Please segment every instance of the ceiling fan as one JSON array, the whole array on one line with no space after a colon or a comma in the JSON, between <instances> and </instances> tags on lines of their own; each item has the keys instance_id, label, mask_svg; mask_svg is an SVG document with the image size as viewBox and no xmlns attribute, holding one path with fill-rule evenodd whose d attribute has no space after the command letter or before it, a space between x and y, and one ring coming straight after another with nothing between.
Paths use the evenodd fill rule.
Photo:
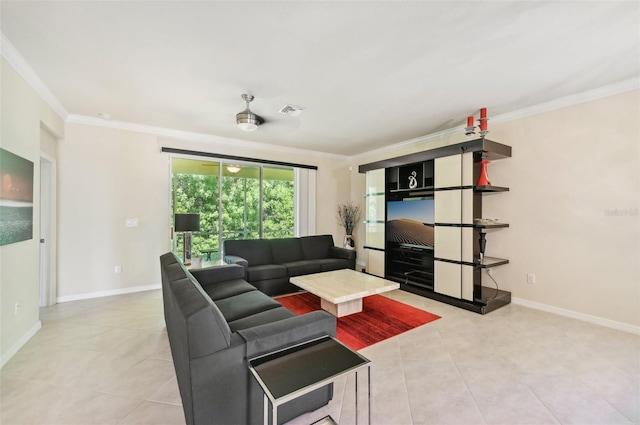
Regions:
<instances>
[{"instance_id":1,"label":"ceiling fan","mask_svg":"<svg viewBox=\"0 0 640 425\"><path fill-rule=\"evenodd\" d=\"M254 98L254 96L249 94L242 94L241 97L246 103L246 109L236 115L236 119L238 127L242 130L247 131L255 131L260 125L264 123L264 119L250 110L249 104Z\"/></svg>"}]
</instances>

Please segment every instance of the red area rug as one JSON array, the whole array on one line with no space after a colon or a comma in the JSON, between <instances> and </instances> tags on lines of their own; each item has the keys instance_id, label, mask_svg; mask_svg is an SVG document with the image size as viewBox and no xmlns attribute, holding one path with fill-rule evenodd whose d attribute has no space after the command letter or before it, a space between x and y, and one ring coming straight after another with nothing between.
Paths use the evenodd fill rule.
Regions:
<instances>
[{"instance_id":1,"label":"red area rug","mask_svg":"<svg viewBox=\"0 0 640 425\"><path fill-rule=\"evenodd\" d=\"M337 318L337 329L336 333L337 339L354 350L359 350L366 347L440 318L441 317L380 295L374 295L363 298L363 312ZM298 294L280 297L278 301L290 310L299 315L321 309L319 297L310 293L305 292Z\"/></svg>"}]
</instances>

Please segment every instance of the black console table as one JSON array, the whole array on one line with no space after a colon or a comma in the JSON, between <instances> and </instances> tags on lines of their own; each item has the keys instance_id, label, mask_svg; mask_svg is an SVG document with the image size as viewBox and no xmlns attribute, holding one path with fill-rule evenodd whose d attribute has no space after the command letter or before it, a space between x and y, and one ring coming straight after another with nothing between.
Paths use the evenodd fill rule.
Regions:
<instances>
[{"instance_id":1,"label":"black console table","mask_svg":"<svg viewBox=\"0 0 640 425\"><path fill-rule=\"evenodd\" d=\"M326 336L264 355L249 360L249 369L260 385L264 392L264 424L269 424L269 401L271 402L272 424L277 424L277 410L278 406L326 385L351 372L355 372L356 412L356 425L358 421L358 371L363 368L367 368L368 423L371 424L371 411L370 388L371 384L370 367L370 360L347 347L332 337Z\"/></svg>"}]
</instances>

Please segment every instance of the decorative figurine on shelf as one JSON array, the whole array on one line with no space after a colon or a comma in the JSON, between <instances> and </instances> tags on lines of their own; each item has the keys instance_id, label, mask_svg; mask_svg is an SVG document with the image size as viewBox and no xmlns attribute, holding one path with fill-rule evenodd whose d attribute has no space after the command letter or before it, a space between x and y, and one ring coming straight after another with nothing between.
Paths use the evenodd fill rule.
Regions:
<instances>
[{"instance_id":1,"label":"decorative figurine on shelf","mask_svg":"<svg viewBox=\"0 0 640 425\"><path fill-rule=\"evenodd\" d=\"M353 236L356 227L361 218L361 211L360 206L352 204L351 202L347 204L338 205L338 223L344 227L346 233L343 244L344 248L351 249L355 249L355 242Z\"/></svg>"},{"instance_id":2,"label":"decorative figurine on shelf","mask_svg":"<svg viewBox=\"0 0 640 425\"><path fill-rule=\"evenodd\" d=\"M480 263L483 264L484 262L484 258L486 246L486 235L482 230L479 234L479 255Z\"/></svg>"},{"instance_id":3,"label":"decorative figurine on shelf","mask_svg":"<svg viewBox=\"0 0 640 425\"><path fill-rule=\"evenodd\" d=\"M408 177L409 181L409 188L411 189L415 189L418 185L417 178L416 180L417 173L416 171L412 171L410 176Z\"/></svg>"},{"instance_id":4,"label":"decorative figurine on shelf","mask_svg":"<svg viewBox=\"0 0 640 425\"><path fill-rule=\"evenodd\" d=\"M480 163L481 168L479 177L476 186L490 186L491 184L487 172L487 165L491 162L486 160L482 160Z\"/></svg>"}]
</instances>

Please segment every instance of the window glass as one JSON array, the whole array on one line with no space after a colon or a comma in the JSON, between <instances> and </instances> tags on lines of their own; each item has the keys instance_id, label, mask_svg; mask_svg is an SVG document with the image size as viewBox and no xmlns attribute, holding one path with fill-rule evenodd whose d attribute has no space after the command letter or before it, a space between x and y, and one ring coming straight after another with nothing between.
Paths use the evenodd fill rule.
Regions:
<instances>
[{"instance_id":1,"label":"window glass","mask_svg":"<svg viewBox=\"0 0 640 425\"><path fill-rule=\"evenodd\" d=\"M219 228L218 224L219 214L219 164L215 162L178 158L174 158L172 162L173 177L172 182L172 206L173 213L198 213L200 217L200 231L192 234L192 257L203 256L215 259L219 250ZM182 233L177 233L175 238L177 255L182 256Z\"/></svg>"},{"instance_id":2,"label":"window glass","mask_svg":"<svg viewBox=\"0 0 640 425\"><path fill-rule=\"evenodd\" d=\"M294 187L294 168L220 162L203 159L191 159L172 157L172 214L181 213L196 213L200 215L200 231L192 233L192 258L200 258L213 261L220 258L222 241L229 239L251 239L293 237L295 228ZM174 251L181 258L183 250L183 232L177 232L174 236Z\"/></svg>"},{"instance_id":3,"label":"window glass","mask_svg":"<svg viewBox=\"0 0 640 425\"><path fill-rule=\"evenodd\" d=\"M263 215L263 238L281 238L294 236L294 169L270 168L264 167L262 184L263 190L263 201L262 205Z\"/></svg>"},{"instance_id":4,"label":"window glass","mask_svg":"<svg viewBox=\"0 0 640 425\"><path fill-rule=\"evenodd\" d=\"M260 166L239 166L231 164L223 164L222 192L222 239L260 239Z\"/></svg>"}]
</instances>

